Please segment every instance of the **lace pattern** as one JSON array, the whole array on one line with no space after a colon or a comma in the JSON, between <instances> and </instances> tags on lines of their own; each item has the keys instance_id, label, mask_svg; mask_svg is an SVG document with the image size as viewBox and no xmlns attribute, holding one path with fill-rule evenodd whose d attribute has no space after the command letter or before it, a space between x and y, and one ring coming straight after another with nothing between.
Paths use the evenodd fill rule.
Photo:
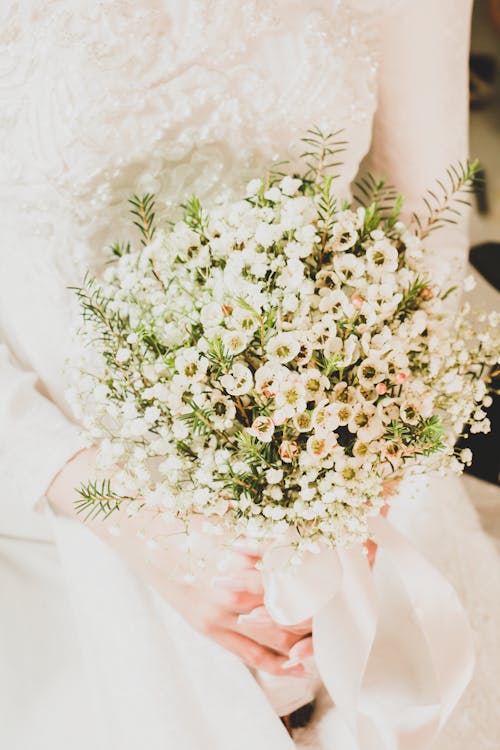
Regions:
<instances>
[{"instance_id":1,"label":"lace pattern","mask_svg":"<svg viewBox=\"0 0 500 750\"><path fill-rule=\"evenodd\" d=\"M32 230L50 240L57 260L68 268L69 246L95 252L121 232L127 197L132 189L156 191L168 205L175 205L193 191L206 198L235 184L278 158L296 158L298 140L313 123L325 128L349 127L350 146L343 172L345 189L369 145L371 120L375 106L375 57L373 10L381 7L372 0L270 3L259 0L243 3L194 1L183 3L154 0L139 4L128 0L103 5L51 0L47 3L11 2L4 6L1 32L9 53L0 81L5 114L1 127L0 171L8 178L0 184L1 198L13 204L8 213L14 223L21 216Z\"/></svg>"}]
</instances>

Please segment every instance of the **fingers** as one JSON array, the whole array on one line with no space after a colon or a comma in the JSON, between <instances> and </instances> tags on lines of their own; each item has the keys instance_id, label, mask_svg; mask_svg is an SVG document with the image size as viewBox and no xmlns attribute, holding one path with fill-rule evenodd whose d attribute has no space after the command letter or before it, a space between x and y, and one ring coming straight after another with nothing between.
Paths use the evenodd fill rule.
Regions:
<instances>
[{"instance_id":1,"label":"fingers","mask_svg":"<svg viewBox=\"0 0 500 750\"><path fill-rule=\"evenodd\" d=\"M240 615L237 619L235 625L239 632L257 642L280 653L287 655L292 647L301 637L279 626L270 619L267 622L263 620L259 622L252 618L251 614L249 615Z\"/></svg>"},{"instance_id":2,"label":"fingers","mask_svg":"<svg viewBox=\"0 0 500 750\"><path fill-rule=\"evenodd\" d=\"M303 666L300 664L287 665L289 657L281 655L243 635L230 630L217 628L208 634L211 638L243 660L249 667L276 675L285 676L303 676L305 673Z\"/></svg>"},{"instance_id":3,"label":"fingers","mask_svg":"<svg viewBox=\"0 0 500 750\"><path fill-rule=\"evenodd\" d=\"M257 570L249 568L250 569L240 570L233 573L215 577L212 581L213 585L228 591L237 592L244 592L261 595L263 591L262 575Z\"/></svg>"},{"instance_id":4,"label":"fingers","mask_svg":"<svg viewBox=\"0 0 500 750\"><path fill-rule=\"evenodd\" d=\"M250 569L240 570L232 575L228 575L218 576L212 579L212 585L216 594L216 599L218 603L228 611L240 614L249 612L263 604L263 590L261 574L254 569Z\"/></svg>"},{"instance_id":5,"label":"fingers","mask_svg":"<svg viewBox=\"0 0 500 750\"><path fill-rule=\"evenodd\" d=\"M312 618L294 625L284 626L280 625L273 620L267 611L264 605L256 608L246 615L240 616L240 621L245 625L267 626L272 625L278 626L282 629L299 636L311 634L312 630Z\"/></svg>"},{"instance_id":6,"label":"fingers","mask_svg":"<svg viewBox=\"0 0 500 750\"><path fill-rule=\"evenodd\" d=\"M298 641L289 651L289 664L295 664L301 662L310 657L313 656L314 651L313 646L313 641L311 635Z\"/></svg>"}]
</instances>

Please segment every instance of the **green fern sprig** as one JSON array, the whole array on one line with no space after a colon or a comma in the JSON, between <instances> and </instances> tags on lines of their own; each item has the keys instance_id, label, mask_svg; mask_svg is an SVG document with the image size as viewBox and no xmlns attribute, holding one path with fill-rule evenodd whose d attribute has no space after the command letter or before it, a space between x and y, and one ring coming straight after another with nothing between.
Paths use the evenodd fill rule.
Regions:
<instances>
[{"instance_id":1,"label":"green fern sprig","mask_svg":"<svg viewBox=\"0 0 500 750\"><path fill-rule=\"evenodd\" d=\"M435 415L428 418L419 417L417 423L412 425L398 420L393 420L387 427L386 432L384 437L402 450L403 454L410 455L430 455L441 450L445 447L445 431L440 421L439 416Z\"/></svg>"},{"instance_id":2,"label":"green fern sprig","mask_svg":"<svg viewBox=\"0 0 500 750\"><path fill-rule=\"evenodd\" d=\"M129 200L131 207L131 213L137 218L133 222L140 232L142 236L142 244L147 245L151 243L156 232L155 219L155 202L156 198L154 194L146 193L141 196L133 195Z\"/></svg>"},{"instance_id":3,"label":"green fern sprig","mask_svg":"<svg viewBox=\"0 0 500 750\"><path fill-rule=\"evenodd\" d=\"M201 203L197 196L193 194L189 200L181 206L184 211L184 220L189 227L204 239L206 239L207 225L207 215L203 208Z\"/></svg>"},{"instance_id":4,"label":"green fern sprig","mask_svg":"<svg viewBox=\"0 0 500 750\"><path fill-rule=\"evenodd\" d=\"M334 224L336 220L337 206L336 197L332 194L331 185L333 180L333 176L327 176L324 180L318 199L317 209L320 222L321 238L321 246L323 250L332 234Z\"/></svg>"},{"instance_id":5,"label":"green fern sprig","mask_svg":"<svg viewBox=\"0 0 500 750\"><path fill-rule=\"evenodd\" d=\"M421 276L417 276L404 292L403 297L399 303L396 310L395 315L401 322L410 314L420 308L424 299L422 294L429 286L429 282Z\"/></svg>"},{"instance_id":6,"label":"green fern sprig","mask_svg":"<svg viewBox=\"0 0 500 750\"><path fill-rule=\"evenodd\" d=\"M131 246L130 242L115 242L109 249L113 255L117 257L121 257L131 252Z\"/></svg>"},{"instance_id":7,"label":"green fern sprig","mask_svg":"<svg viewBox=\"0 0 500 750\"><path fill-rule=\"evenodd\" d=\"M452 165L447 170L447 179L444 183L441 179L436 181L438 186L436 190L428 190L423 200L427 210L427 215L425 219L420 218L415 212L412 217L412 222L416 225L418 236L422 239L428 237L432 232L446 224L456 224L461 213L460 205L470 206L470 201L464 197L474 191L474 185L479 167L479 161L467 162L459 162L457 166Z\"/></svg>"},{"instance_id":8,"label":"green fern sprig","mask_svg":"<svg viewBox=\"0 0 500 750\"><path fill-rule=\"evenodd\" d=\"M272 466L269 454L269 445L263 443L252 436L247 431L243 430L237 435L237 455L240 460L255 468Z\"/></svg>"},{"instance_id":9,"label":"green fern sprig","mask_svg":"<svg viewBox=\"0 0 500 750\"><path fill-rule=\"evenodd\" d=\"M75 292L81 307L84 322L92 322L97 323L105 338L112 337L118 332L122 331L126 326L126 321L122 319L117 311L110 311L109 307L110 301L103 293L100 287L95 279L89 275L85 275L82 287L70 287L71 290Z\"/></svg>"},{"instance_id":10,"label":"green fern sprig","mask_svg":"<svg viewBox=\"0 0 500 750\"><path fill-rule=\"evenodd\" d=\"M92 481L86 483L82 483L80 487L77 491L81 498L75 499L75 508L78 514L85 514L84 521L93 520L100 516L107 518L121 507L122 503L137 502L136 498L118 495L112 490L110 480L103 480L102 482Z\"/></svg>"},{"instance_id":11,"label":"green fern sprig","mask_svg":"<svg viewBox=\"0 0 500 750\"><path fill-rule=\"evenodd\" d=\"M357 190L353 197L355 202L366 209L364 230L368 234L384 222L385 231L390 231L398 220L403 203L403 198L394 186L382 179L377 179L369 172L354 184Z\"/></svg>"},{"instance_id":12,"label":"green fern sprig","mask_svg":"<svg viewBox=\"0 0 500 750\"><path fill-rule=\"evenodd\" d=\"M392 207L398 196L398 192L394 186L388 183L383 179L376 179L372 173L368 172L365 176L361 177L360 180L355 182L355 186L358 192L353 196L355 201L360 205L366 208L373 203L376 203L381 209L385 206Z\"/></svg>"},{"instance_id":13,"label":"green fern sprig","mask_svg":"<svg viewBox=\"0 0 500 750\"><path fill-rule=\"evenodd\" d=\"M270 166L266 172L266 176L264 182L264 189L271 187L277 182L287 176L288 172L280 170L280 168L289 164L289 160L283 160L281 161L272 162Z\"/></svg>"},{"instance_id":14,"label":"green fern sprig","mask_svg":"<svg viewBox=\"0 0 500 750\"><path fill-rule=\"evenodd\" d=\"M217 376L230 371L233 363L234 357L228 353L220 337L217 336L210 340L206 354L206 356L210 363L211 369Z\"/></svg>"},{"instance_id":15,"label":"green fern sprig","mask_svg":"<svg viewBox=\"0 0 500 750\"><path fill-rule=\"evenodd\" d=\"M307 169L304 176L304 181L314 184L319 184L327 171L341 166L342 162L336 160L337 155L345 151L347 141L339 140L339 136L343 131L342 129L329 133L323 133L317 126L307 131L308 135L300 140L306 144L307 149L299 156L306 160ZM332 175L333 180L339 175Z\"/></svg>"}]
</instances>

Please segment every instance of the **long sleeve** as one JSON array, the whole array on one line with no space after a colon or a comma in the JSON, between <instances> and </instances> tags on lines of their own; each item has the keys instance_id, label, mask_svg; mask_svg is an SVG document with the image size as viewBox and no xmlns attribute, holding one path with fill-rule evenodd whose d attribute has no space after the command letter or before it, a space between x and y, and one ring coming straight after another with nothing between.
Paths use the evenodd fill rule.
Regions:
<instances>
[{"instance_id":1,"label":"long sleeve","mask_svg":"<svg viewBox=\"0 0 500 750\"><path fill-rule=\"evenodd\" d=\"M6 345L0 344L0 471L2 496L0 506L0 533L36 536L43 534L44 523L33 510L34 503L43 496L51 480L65 462L82 447L83 441L77 426L65 417L58 407L38 390L36 373L21 370Z\"/></svg>"},{"instance_id":2,"label":"long sleeve","mask_svg":"<svg viewBox=\"0 0 500 750\"><path fill-rule=\"evenodd\" d=\"M472 0L422 0L411 2L396 2L392 11L381 22L380 37L381 53L378 80L378 108L375 117L371 149L365 164L373 173L385 177L405 195L404 217L408 218L412 212L425 210L422 197L427 189L435 187L436 179L445 177L447 167L465 159L468 153L468 64ZM441 256L452 262L455 270L464 266L468 246L466 210L457 226L449 225L429 238L427 245L437 250Z\"/></svg>"}]
</instances>

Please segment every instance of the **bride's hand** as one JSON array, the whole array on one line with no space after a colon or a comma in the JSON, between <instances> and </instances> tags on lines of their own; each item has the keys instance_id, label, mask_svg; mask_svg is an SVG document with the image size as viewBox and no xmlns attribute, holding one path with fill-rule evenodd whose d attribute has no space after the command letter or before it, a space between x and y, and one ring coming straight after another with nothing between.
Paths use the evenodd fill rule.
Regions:
<instances>
[{"instance_id":1,"label":"bride's hand","mask_svg":"<svg viewBox=\"0 0 500 750\"><path fill-rule=\"evenodd\" d=\"M143 518L130 518L120 511L116 511L108 520L96 519L86 523L98 536L111 546L196 629L238 656L250 667L275 674L301 676L304 672L303 666L294 659L294 651L289 655L290 649L297 647L308 629L284 629L264 615L261 575L254 566L259 556L240 548L231 549L230 559L225 555L222 570L220 555L221 538L217 535L211 549L205 550L205 568L193 567L194 556L179 543L185 538L173 524L160 516L153 517L147 524L147 537L163 541L148 547L141 535L145 525ZM82 522L74 508L75 490L82 482L95 476L95 450L89 449L78 453L54 479L46 494L51 505L56 511ZM120 535L110 534L111 530L119 527ZM207 546L206 535L202 541Z\"/></svg>"}]
</instances>

